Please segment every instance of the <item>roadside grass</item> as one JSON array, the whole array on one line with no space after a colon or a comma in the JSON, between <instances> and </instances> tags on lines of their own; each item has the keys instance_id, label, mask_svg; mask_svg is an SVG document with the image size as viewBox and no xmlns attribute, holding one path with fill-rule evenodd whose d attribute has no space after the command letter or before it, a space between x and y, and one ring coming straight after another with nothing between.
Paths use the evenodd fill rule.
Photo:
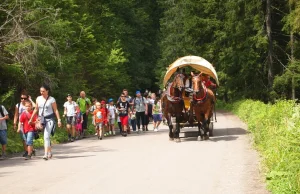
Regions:
<instances>
[{"instance_id":1,"label":"roadside grass","mask_svg":"<svg viewBox=\"0 0 300 194\"><path fill-rule=\"evenodd\" d=\"M265 104L259 101L247 100L242 100L231 104L227 104L221 101L217 102L217 108L230 111L240 117L248 126L248 130L252 133L254 141L255 148L259 151L261 155L268 189L275 194L287 194L300 193L300 106L293 101L286 101L284 100L278 101L274 104Z\"/></svg>"}]
</instances>

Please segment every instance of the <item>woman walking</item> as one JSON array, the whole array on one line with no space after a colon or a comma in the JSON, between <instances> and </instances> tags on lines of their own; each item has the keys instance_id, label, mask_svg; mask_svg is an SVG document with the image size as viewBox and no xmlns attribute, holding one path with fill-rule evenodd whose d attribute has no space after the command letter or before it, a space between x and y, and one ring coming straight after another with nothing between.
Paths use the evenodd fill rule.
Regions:
<instances>
[{"instance_id":1,"label":"woman walking","mask_svg":"<svg viewBox=\"0 0 300 194\"><path fill-rule=\"evenodd\" d=\"M44 151L45 153L43 157L44 160L49 160L47 159L52 158L51 145L50 135L54 135L55 127L56 127L55 116L57 119L58 123L58 127L61 127L61 121L56 102L55 98L50 96L49 94L50 90L49 86L45 85L41 86L40 91L41 96L37 97L36 102L36 109L34 109L33 113L29 121L29 125L31 123L33 118L37 113L38 111L38 116L40 121L44 126Z\"/></svg>"}]
</instances>

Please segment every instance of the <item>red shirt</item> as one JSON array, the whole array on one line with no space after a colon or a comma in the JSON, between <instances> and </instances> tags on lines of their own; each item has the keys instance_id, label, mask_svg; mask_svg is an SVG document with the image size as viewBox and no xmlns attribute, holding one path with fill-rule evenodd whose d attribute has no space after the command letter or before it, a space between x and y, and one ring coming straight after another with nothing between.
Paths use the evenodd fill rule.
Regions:
<instances>
[{"instance_id":1,"label":"red shirt","mask_svg":"<svg viewBox=\"0 0 300 194\"><path fill-rule=\"evenodd\" d=\"M212 82L211 81L211 80L206 77L203 79L203 81L205 86L209 88L210 86L215 87L217 86Z\"/></svg>"},{"instance_id":2,"label":"red shirt","mask_svg":"<svg viewBox=\"0 0 300 194\"><path fill-rule=\"evenodd\" d=\"M29 132L33 132L35 129L35 122L37 118L37 115L36 115L33 117L31 125L30 126L28 122L32 115L33 111L29 112L25 111L21 114L20 118L20 122L23 123L23 131L25 134Z\"/></svg>"},{"instance_id":3,"label":"red shirt","mask_svg":"<svg viewBox=\"0 0 300 194\"><path fill-rule=\"evenodd\" d=\"M103 121L104 123L108 121L107 118L108 120L108 110L105 106L105 108L101 108L101 110L103 117Z\"/></svg>"}]
</instances>

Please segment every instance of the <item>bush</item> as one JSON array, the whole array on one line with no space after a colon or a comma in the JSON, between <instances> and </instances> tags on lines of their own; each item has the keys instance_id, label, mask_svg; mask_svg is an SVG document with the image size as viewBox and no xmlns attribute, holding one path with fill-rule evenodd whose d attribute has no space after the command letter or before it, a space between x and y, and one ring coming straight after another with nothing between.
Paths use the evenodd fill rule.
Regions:
<instances>
[{"instance_id":1,"label":"bush","mask_svg":"<svg viewBox=\"0 0 300 194\"><path fill-rule=\"evenodd\" d=\"M255 146L261 154L264 168L265 166L266 177L268 188L274 193L282 194L287 193L300 193L300 106L293 101L284 101L286 100L279 101L272 105L270 104L265 104L259 101L247 100L242 100L229 105L227 105L219 102L218 107L231 111L239 116L248 126L248 130L253 134Z\"/></svg>"}]
</instances>

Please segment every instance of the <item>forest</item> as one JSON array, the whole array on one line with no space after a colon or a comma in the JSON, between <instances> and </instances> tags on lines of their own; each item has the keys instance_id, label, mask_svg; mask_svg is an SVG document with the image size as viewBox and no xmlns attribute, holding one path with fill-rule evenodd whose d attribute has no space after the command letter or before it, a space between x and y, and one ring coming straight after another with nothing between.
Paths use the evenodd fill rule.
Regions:
<instances>
[{"instance_id":1,"label":"forest","mask_svg":"<svg viewBox=\"0 0 300 194\"><path fill-rule=\"evenodd\" d=\"M227 102L242 99L249 99L260 100L264 102L274 102L279 99L297 99L300 94L300 61L300 43L300 2L296 0L265 0L261 1L253 0L142 0L46 0L2 0L0 6L0 103L11 108L18 100L21 91L25 89L35 98L38 94L38 88L44 83L50 85L53 94L62 104L68 92L77 97L80 90L85 90L90 97L102 98L117 97L123 88L127 88L132 95L136 89L156 91L162 87L162 79L167 67L179 57L190 55L200 56L211 62L215 67L219 77L220 85L218 89L219 98Z\"/></svg>"}]
</instances>

